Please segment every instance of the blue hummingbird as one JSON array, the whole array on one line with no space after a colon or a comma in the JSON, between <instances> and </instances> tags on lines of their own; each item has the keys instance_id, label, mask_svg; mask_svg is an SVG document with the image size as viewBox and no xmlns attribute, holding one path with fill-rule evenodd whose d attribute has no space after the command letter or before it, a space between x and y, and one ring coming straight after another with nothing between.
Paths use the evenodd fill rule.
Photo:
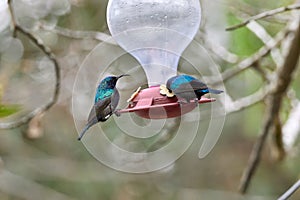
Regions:
<instances>
[{"instance_id":1,"label":"blue hummingbird","mask_svg":"<svg viewBox=\"0 0 300 200\"><path fill-rule=\"evenodd\" d=\"M200 100L203 95L207 93L219 94L223 92L224 91L208 88L206 84L195 78L191 76L187 75L178 75L168 79L166 86L169 90L175 94L179 100L179 102L182 102L187 103L194 99Z\"/></svg>"},{"instance_id":2,"label":"blue hummingbird","mask_svg":"<svg viewBox=\"0 0 300 200\"><path fill-rule=\"evenodd\" d=\"M88 129L95 124L99 122L103 122L107 120L115 111L119 101L120 96L118 91L116 87L117 82L121 77L126 76L130 76L126 74L122 74L124 75L116 76L109 76L103 79L99 84L97 88L95 97L94 104L89 114L87 123L86 124L79 137L78 136L78 140L82 140L81 139Z\"/></svg>"}]
</instances>

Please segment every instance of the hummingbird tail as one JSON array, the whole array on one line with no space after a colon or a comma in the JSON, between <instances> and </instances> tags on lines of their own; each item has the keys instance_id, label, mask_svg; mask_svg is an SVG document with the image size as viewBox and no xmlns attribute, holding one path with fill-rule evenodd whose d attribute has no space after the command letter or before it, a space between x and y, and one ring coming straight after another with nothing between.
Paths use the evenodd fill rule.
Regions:
<instances>
[{"instance_id":1,"label":"hummingbird tail","mask_svg":"<svg viewBox=\"0 0 300 200\"><path fill-rule=\"evenodd\" d=\"M218 90L209 88L208 87L209 93L215 94L219 94L223 92L222 90Z\"/></svg>"},{"instance_id":2,"label":"hummingbird tail","mask_svg":"<svg viewBox=\"0 0 300 200\"><path fill-rule=\"evenodd\" d=\"M80 141L82 137L83 137L86 132L93 124L88 124L86 125L85 126L83 130L82 130L78 138L76 138Z\"/></svg>"},{"instance_id":3,"label":"hummingbird tail","mask_svg":"<svg viewBox=\"0 0 300 200\"><path fill-rule=\"evenodd\" d=\"M89 128L91 126L86 125L80 134L78 138L79 142L80 141L86 132Z\"/></svg>"},{"instance_id":4,"label":"hummingbird tail","mask_svg":"<svg viewBox=\"0 0 300 200\"><path fill-rule=\"evenodd\" d=\"M88 129L99 121L96 120L98 119L94 117L95 118L93 118L86 124L84 128L81 132L78 138L79 142L80 141Z\"/></svg>"}]
</instances>

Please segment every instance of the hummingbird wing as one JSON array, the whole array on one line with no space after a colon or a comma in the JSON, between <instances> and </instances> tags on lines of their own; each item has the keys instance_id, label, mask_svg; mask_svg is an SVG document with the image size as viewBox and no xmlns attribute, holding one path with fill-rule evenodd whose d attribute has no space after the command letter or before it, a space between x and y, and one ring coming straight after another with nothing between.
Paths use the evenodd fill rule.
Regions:
<instances>
[{"instance_id":1,"label":"hummingbird wing","mask_svg":"<svg viewBox=\"0 0 300 200\"><path fill-rule=\"evenodd\" d=\"M184 99L189 102L189 101L194 99L198 97L196 95L194 91L194 90L189 83L182 83L184 84L180 84L176 89L172 90L173 92L177 97L178 98Z\"/></svg>"},{"instance_id":2,"label":"hummingbird wing","mask_svg":"<svg viewBox=\"0 0 300 200\"><path fill-rule=\"evenodd\" d=\"M114 92L111 97L111 107L110 105L111 109L111 112L114 112L116 109L117 108L120 97L120 96L118 91L115 87Z\"/></svg>"},{"instance_id":3,"label":"hummingbird wing","mask_svg":"<svg viewBox=\"0 0 300 200\"><path fill-rule=\"evenodd\" d=\"M210 88L208 88L206 84L198 80L195 80L191 82L191 87L198 92L207 93L219 94L223 92L222 90L218 90Z\"/></svg>"},{"instance_id":4,"label":"hummingbird wing","mask_svg":"<svg viewBox=\"0 0 300 200\"><path fill-rule=\"evenodd\" d=\"M208 89L207 85L199 80L196 79L196 80L191 81L190 83L191 87L195 90L200 90L198 89L203 90L204 90Z\"/></svg>"},{"instance_id":5,"label":"hummingbird wing","mask_svg":"<svg viewBox=\"0 0 300 200\"><path fill-rule=\"evenodd\" d=\"M192 86L188 83L182 83L184 84L180 84L177 88L173 90L173 92L178 93L186 92L190 92L194 90Z\"/></svg>"},{"instance_id":6,"label":"hummingbird wing","mask_svg":"<svg viewBox=\"0 0 300 200\"><path fill-rule=\"evenodd\" d=\"M106 121L109 117L111 114L111 107L110 109L111 101L111 97L109 96L110 97L106 97L103 99L99 100L96 102L91 110L88 120L88 121L93 119L95 116L98 120L99 121Z\"/></svg>"},{"instance_id":7,"label":"hummingbird wing","mask_svg":"<svg viewBox=\"0 0 300 200\"><path fill-rule=\"evenodd\" d=\"M209 92L208 89L207 85L199 80L195 79L181 84L174 90L174 92L177 96L185 99L188 101L192 100L196 98L200 99L202 95Z\"/></svg>"}]
</instances>

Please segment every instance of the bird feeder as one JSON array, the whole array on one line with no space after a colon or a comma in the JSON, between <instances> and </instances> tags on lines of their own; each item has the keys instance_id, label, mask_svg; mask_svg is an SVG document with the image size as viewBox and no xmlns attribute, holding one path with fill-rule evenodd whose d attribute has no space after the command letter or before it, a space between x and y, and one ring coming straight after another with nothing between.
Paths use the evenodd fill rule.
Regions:
<instances>
[{"instance_id":1,"label":"bird feeder","mask_svg":"<svg viewBox=\"0 0 300 200\"><path fill-rule=\"evenodd\" d=\"M134 112L141 117L145 118L156 119L168 118L180 116L193 110L197 106L197 102L191 102L183 104L178 103L176 96L170 97L161 92L161 84L165 84L170 77L177 75L177 68L180 57L182 53L194 37L199 28L201 17L201 12L199 0L110 0L107 9L107 20L108 26L113 38L120 46L137 59L143 68L147 77L149 88L136 91L129 100L127 108L120 110L119 113ZM215 99L210 99L202 97L198 102L200 104L215 101Z\"/></svg>"}]
</instances>

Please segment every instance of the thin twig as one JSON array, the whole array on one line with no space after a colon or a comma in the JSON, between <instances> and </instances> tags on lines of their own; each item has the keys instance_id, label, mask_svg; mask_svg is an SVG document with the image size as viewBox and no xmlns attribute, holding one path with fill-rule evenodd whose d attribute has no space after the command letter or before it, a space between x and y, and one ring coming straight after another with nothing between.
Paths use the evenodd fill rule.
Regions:
<instances>
[{"instance_id":1,"label":"thin twig","mask_svg":"<svg viewBox=\"0 0 300 200\"><path fill-rule=\"evenodd\" d=\"M46 26L41 24L40 27L41 28L45 30L50 31L57 34L70 38L77 39L83 39L87 38L105 42L113 45L117 45L117 44L111 36L105 33L94 31L78 31L72 30L65 28L57 26L54 28L49 28Z\"/></svg>"},{"instance_id":2,"label":"thin twig","mask_svg":"<svg viewBox=\"0 0 300 200\"><path fill-rule=\"evenodd\" d=\"M225 61L229 63L236 64L239 60L239 56L231 52L230 52L224 47L221 44L214 40L211 40L210 38L207 34L203 32L200 32L195 36L201 38L203 42L205 42L207 48L209 49L216 55Z\"/></svg>"},{"instance_id":3,"label":"thin twig","mask_svg":"<svg viewBox=\"0 0 300 200\"><path fill-rule=\"evenodd\" d=\"M271 35L267 32L265 28L255 21L253 21L248 24L247 23L247 28L252 32L265 44L266 44L269 42L275 42ZM279 49L280 48L272 48L270 54L271 56L276 65L276 67L280 66L284 62L283 59L282 55Z\"/></svg>"},{"instance_id":4,"label":"thin twig","mask_svg":"<svg viewBox=\"0 0 300 200\"><path fill-rule=\"evenodd\" d=\"M228 69L222 73L222 80L216 80L211 82L210 84L213 85L217 85L226 81L230 79L236 75L253 66L255 66L254 64L262 58L266 56L270 51L281 43L283 39L285 39L288 34L290 31L286 29L277 34L274 40L269 41L266 45L262 47L254 54L252 56L245 59L238 63L236 67Z\"/></svg>"},{"instance_id":5,"label":"thin twig","mask_svg":"<svg viewBox=\"0 0 300 200\"><path fill-rule=\"evenodd\" d=\"M260 65L257 61L256 65L253 66L253 70L260 74L260 75L263 80L263 81L270 82L271 78L271 75L267 73L265 69L260 66Z\"/></svg>"},{"instance_id":6,"label":"thin twig","mask_svg":"<svg viewBox=\"0 0 300 200\"><path fill-rule=\"evenodd\" d=\"M13 9L12 8L12 0L8 0L8 7L11 17L11 26L13 30L13 37L16 37L16 28L15 30L16 24L17 26L16 20Z\"/></svg>"},{"instance_id":7,"label":"thin twig","mask_svg":"<svg viewBox=\"0 0 300 200\"><path fill-rule=\"evenodd\" d=\"M243 22L239 24L226 28L226 31L231 31L242 27L246 25L250 22L256 20L257 20L271 16L276 15L276 14L292 10L299 9L300 9L300 4L293 4L288 6L282 7L272 10L267 11L251 17L246 20Z\"/></svg>"},{"instance_id":8,"label":"thin twig","mask_svg":"<svg viewBox=\"0 0 300 200\"><path fill-rule=\"evenodd\" d=\"M242 3L237 4L237 1L231 1L231 7L227 6L229 9L230 13L234 14L236 17L241 18L241 22L257 14L265 11L260 8L254 7L249 4L245 3L242 4ZM270 18L266 18L264 19L266 22L282 24L282 25L286 25L290 20L290 17L286 15L274 15Z\"/></svg>"},{"instance_id":9,"label":"thin twig","mask_svg":"<svg viewBox=\"0 0 300 200\"><path fill-rule=\"evenodd\" d=\"M264 99L268 94L270 91L270 89L268 85L263 87L254 93L250 95L239 99L235 101L231 101L229 104L226 99L226 113L228 114L243 110L244 109L256 104L264 100Z\"/></svg>"},{"instance_id":10,"label":"thin twig","mask_svg":"<svg viewBox=\"0 0 300 200\"><path fill-rule=\"evenodd\" d=\"M241 193L245 193L247 190L251 180L258 166L266 139L269 134L274 126L277 118L278 118L283 98L292 80L292 76L297 67L300 51L300 15L297 15L296 20L293 20L289 27L290 33L288 38L289 40L289 46L288 51L284 58L285 62L277 69L275 79L271 82L274 88L267 97L266 102L266 114L262 129L259 137L257 141L254 146L249 159L248 164L244 172L240 183L239 190Z\"/></svg>"},{"instance_id":11,"label":"thin twig","mask_svg":"<svg viewBox=\"0 0 300 200\"><path fill-rule=\"evenodd\" d=\"M275 113L278 111L277 110L273 110L271 111L267 111L266 122L265 120L264 126L262 130L262 133L255 144L253 148L249 159L248 164L242 176L239 188L239 191L243 194L246 192L250 183L251 179L255 172L260 160L261 154L262 151L269 131L272 126L273 122L273 118L270 114Z\"/></svg>"},{"instance_id":12,"label":"thin twig","mask_svg":"<svg viewBox=\"0 0 300 200\"><path fill-rule=\"evenodd\" d=\"M34 117L38 114L42 112L46 111L50 108L57 102L59 94L60 88L60 68L55 56L52 52L50 48L46 47L41 40L38 39L33 35L29 32L24 29L19 25L18 24L14 24L14 30L23 34L31 41L36 45L37 45L42 52L53 62L54 66L55 75L56 80L54 93L52 99L46 104L38 108L37 108L28 114L12 122L0 123L0 128L2 129L6 129L15 128L27 123ZM13 19L11 20L15 22L16 22L13 14L12 1L13 0L10 0L8 5L12 13L11 15Z\"/></svg>"},{"instance_id":13,"label":"thin twig","mask_svg":"<svg viewBox=\"0 0 300 200\"><path fill-rule=\"evenodd\" d=\"M293 193L297 191L300 187L300 180L298 180L295 184L288 189L283 195L278 198L278 200L286 200L291 196L292 196Z\"/></svg>"}]
</instances>

